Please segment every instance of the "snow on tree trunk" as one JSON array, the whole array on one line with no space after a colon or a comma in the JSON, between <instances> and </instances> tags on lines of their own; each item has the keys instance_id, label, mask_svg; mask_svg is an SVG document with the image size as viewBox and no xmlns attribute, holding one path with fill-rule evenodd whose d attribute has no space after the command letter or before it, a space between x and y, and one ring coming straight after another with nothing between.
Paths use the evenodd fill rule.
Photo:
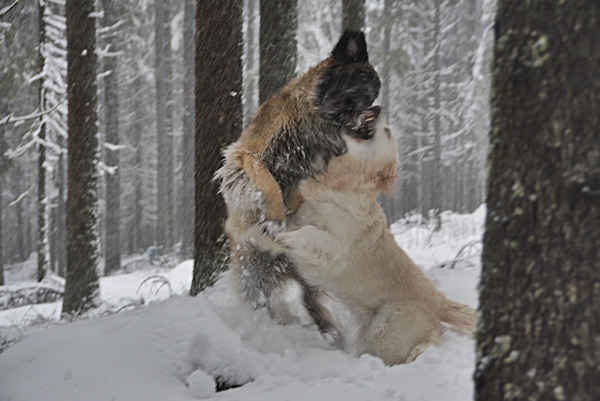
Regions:
<instances>
[{"instance_id":1,"label":"snow on tree trunk","mask_svg":"<svg viewBox=\"0 0 600 401\"><path fill-rule=\"evenodd\" d=\"M190 293L196 295L213 282L216 273L226 266L224 259L227 255L225 235L223 229L226 212L224 201L218 191L218 184L213 181L213 175L222 162L221 150L239 137L242 131L242 120L243 116L241 92L242 88L242 22L242 2L238 0L224 0L217 2L210 2L199 0L197 4L196 17L196 56L195 60L196 82L195 174L196 185L195 194L195 236L193 277Z\"/></svg>"},{"instance_id":2,"label":"snow on tree trunk","mask_svg":"<svg viewBox=\"0 0 600 401\"><path fill-rule=\"evenodd\" d=\"M259 70L256 61L259 51L258 37L256 33L259 31L259 0L245 0L245 21L244 44L245 48L244 57L244 106L244 127L248 124L257 107L258 97L258 92L257 87Z\"/></svg>"},{"instance_id":3,"label":"snow on tree trunk","mask_svg":"<svg viewBox=\"0 0 600 401\"><path fill-rule=\"evenodd\" d=\"M105 150L105 165L112 167L119 167L119 150L111 145L119 145L119 106L118 83L118 63L117 56L110 55L104 58L104 70L111 73L104 77L104 98L106 129L105 140L109 145ZM106 221L105 264L104 275L121 269L120 251L120 169L116 168L115 173L106 175ZM102 4L104 11L104 26L109 29L109 37L108 43L111 44L110 52L114 53L118 52L115 32L109 28L118 22L117 5L114 0L103 0Z\"/></svg>"},{"instance_id":4,"label":"snow on tree trunk","mask_svg":"<svg viewBox=\"0 0 600 401\"><path fill-rule=\"evenodd\" d=\"M43 120L43 116L40 116L40 124L38 136L38 162L37 169L38 177L37 188L38 192L37 205L37 276L38 283L42 281L46 273L47 267L47 237L46 239L48 225L46 218L46 147L44 143L46 140L46 127ZM39 34L39 42L38 67L41 74L44 70L44 62L43 49L45 38L44 10L46 6L45 2L40 2L38 6ZM40 111L45 111L44 80L40 78L39 83L38 96Z\"/></svg>"},{"instance_id":5,"label":"snow on tree trunk","mask_svg":"<svg viewBox=\"0 0 600 401\"><path fill-rule=\"evenodd\" d=\"M97 187L97 156L98 152L97 101L97 84L96 79L97 63L95 30L94 0L66 0L68 112L68 156L67 239L67 270L63 308L62 313L75 313L86 310L95 305L99 292L98 278L96 270L97 260L97 204L98 200Z\"/></svg>"},{"instance_id":6,"label":"snow on tree trunk","mask_svg":"<svg viewBox=\"0 0 600 401\"><path fill-rule=\"evenodd\" d=\"M297 60L297 47L296 36L298 24L297 19L297 0L260 0L260 33L259 44L260 53L259 82L259 103L263 103L278 91L294 77Z\"/></svg>"},{"instance_id":7,"label":"snow on tree trunk","mask_svg":"<svg viewBox=\"0 0 600 401\"><path fill-rule=\"evenodd\" d=\"M173 172L173 138L172 134L173 103L173 90L172 86L173 74L171 42L170 15L170 1L162 0L155 0L155 62L157 140L157 245L162 253L168 253L173 244L174 205L173 196L174 189Z\"/></svg>"},{"instance_id":8,"label":"snow on tree trunk","mask_svg":"<svg viewBox=\"0 0 600 401\"><path fill-rule=\"evenodd\" d=\"M194 41L194 30L195 0L185 0L184 9L183 36L184 72L183 87L183 127L182 150L182 192L180 212L182 251L182 257L189 258L193 255L194 221L192 217L194 212L194 125L195 121L194 104L194 60L195 56Z\"/></svg>"},{"instance_id":9,"label":"snow on tree trunk","mask_svg":"<svg viewBox=\"0 0 600 401\"><path fill-rule=\"evenodd\" d=\"M493 76L491 150L489 162L488 203L481 284L479 329L477 336L476 399L488 401L501 400L600 400L600 352L600 156L600 80L598 73L600 63L600 3L595 0L575 0L564 2L501 0L498 6Z\"/></svg>"},{"instance_id":10,"label":"snow on tree trunk","mask_svg":"<svg viewBox=\"0 0 600 401\"><path fill-rule=\"evenodd\" d=\"M58 190L56 210L56 246L55 248L57 264L57 272L60 277L66 277L67 254L66 247L66 204L65 200L66 196L65 190L66 185L65 172L65 155L61 153L57 162L57 184ZM60 135L57 139L58 146L62 149L64 146L64 140Z\"/></svg>"},{"instance_id":11,"label":"snow on tree trunk","mask_svg":"<svg viewBox=\"0 0 600 401\"><path fill-rule=\"evenodd\" d=\"M347 29L354 30L364 30L365 26L365 0L342 0L342 31Z\"/></svg>"}]
</instances>

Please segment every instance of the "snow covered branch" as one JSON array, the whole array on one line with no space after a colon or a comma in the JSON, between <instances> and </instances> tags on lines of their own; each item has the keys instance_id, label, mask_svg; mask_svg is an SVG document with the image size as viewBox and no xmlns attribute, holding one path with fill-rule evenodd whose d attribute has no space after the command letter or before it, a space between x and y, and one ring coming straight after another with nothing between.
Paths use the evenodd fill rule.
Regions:
<instances>
[{"instance_id":1,"label":"snow covered branch","mask_svg":"<svg viewBox=\"0 0 600 401\"><path fill-rule=\"evenodd\" d=\"M8 12L18 4L20 0L15 0L13 3L5 7L0 10L0 18L7 14L8 14Z\"/></svg>"},{"instance_id":2,"label":"snow covered branch","mask_svg":"<svg viewBox=\"0 0 600 401\"><path fill-rule=\"evenodd\" d=\"M64 102L64 99L60 101L60 102L50 109L46 110L42 112L35 112L25 116L15 117L12 113L5 117L0 120L0 126L10 123L16 123L34 119L38 118L44 115L48 114L57 109L60 104Z\"/></svg>"}]
</instances>

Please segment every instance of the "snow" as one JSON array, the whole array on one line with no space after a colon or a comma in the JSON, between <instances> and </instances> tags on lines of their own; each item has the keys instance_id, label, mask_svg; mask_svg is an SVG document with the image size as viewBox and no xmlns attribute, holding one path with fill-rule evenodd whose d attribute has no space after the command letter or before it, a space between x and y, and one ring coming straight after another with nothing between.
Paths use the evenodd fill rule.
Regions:
<instances>
[{"instance_id":1,"label":"snow","mask_svg":"<svg viewBox=\"0 0 600 401\"><path fill-rule=\"evenodd\" d=\"M92 317L70 323L47 323L57 317L61 302L26 307L0 312L0 326L12 323L13 330L27 314L46 319L46 324L35 329L19 328L27 336L0 354L0 401L55 400L175 400L207 399L224 400L347 400L462 401L472 399L472 376L475 361L474 340L445 332L443 345L430 347L412 364L386 367L379 358L368 355L356 356L335 349L319 335L314 326L277 325L264 310L254 311L243 305L233 289L230 274L225 272L213 287L193 298L186 295L191 280L192 262L187 260L173 269L155 268L102 278L100 284L102 298L106 305L122 307L142 297L147 306L102 317ZM426 226L403 222L392 227L398 242L450 298L476 306L480 264L477 252L458 258L454 264L448 263L470 242L481 241L484 207L471 215L443 214L441 231L435 233ZM214 378L239 387L217 392ZM9 332L0 330L0 337Z\"/></svg>"}]
</instances>

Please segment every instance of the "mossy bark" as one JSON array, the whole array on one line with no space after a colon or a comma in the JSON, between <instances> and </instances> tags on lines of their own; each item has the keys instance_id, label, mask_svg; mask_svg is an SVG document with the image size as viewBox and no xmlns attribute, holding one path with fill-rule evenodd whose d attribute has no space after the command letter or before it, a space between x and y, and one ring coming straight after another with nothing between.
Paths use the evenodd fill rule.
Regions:
<instances>
[{"instance_id":1,"label":"mossy bark","mask_svg":"<svg viewBox=\"0 0 600 401\"><path fill-rule=\"evenodd\" d=\"M499 0L497 16L493 77L491 151L489 160L488 205L484 243L475 380L477 400L600 400L600 256L600 74L600 3L595 0L549 1Z\"/></svg>"},{"instance_id":2,"label":"mossy bark","mask_svg":"<svg viewBox=\"0 0 600 401\"><path fill-rule=\"evenodd\" d=\"M214 172L220 167L222 159L221 150L238 138L242 130L242 39L242 0L224 0L216 2L198 0L196 12L195 99L196 120L195 133L195 209L194 266L192 283L190 293L195 296L214 280L215 272L225 268L227 252L223 252L226 245L223 227L226 216L226 209L224 201L218 191L219 186L213 179Z\"/></svg>"}]
</instances>

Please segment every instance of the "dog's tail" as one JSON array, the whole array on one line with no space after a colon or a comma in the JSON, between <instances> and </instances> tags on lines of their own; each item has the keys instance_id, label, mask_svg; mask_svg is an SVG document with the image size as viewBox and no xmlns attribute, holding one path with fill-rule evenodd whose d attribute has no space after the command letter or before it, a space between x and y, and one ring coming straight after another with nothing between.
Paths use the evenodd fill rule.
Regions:
<instances>
[{"instance_id":1,"label":"dog's tail","mask_svg":"<svg viewBox=\"0 0 600 401\"><path fill-rule=\"evenodd\" d=\"M446 299L442 308L440 315L441 321L448 324L453 332L463 335L472 335L475 329L475 309L469 306Z\"/></svg>"}]
</instances>

